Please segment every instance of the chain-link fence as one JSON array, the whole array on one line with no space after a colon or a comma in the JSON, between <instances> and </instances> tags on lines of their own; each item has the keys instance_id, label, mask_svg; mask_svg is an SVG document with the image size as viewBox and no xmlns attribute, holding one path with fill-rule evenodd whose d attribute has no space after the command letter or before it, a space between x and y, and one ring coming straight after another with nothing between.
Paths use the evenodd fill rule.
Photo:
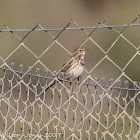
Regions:
<instances>
[{"instance_id":1,"label":"chain-link fence","mask_svg":"<svg viewBox=\"0 0 140 140\"><path fill-rule=\"evenodd\" d=\"M0 136L2 140L13 139L45 139L84 140L117 139L140 139L140 86L138 82L140 69L139 62L139 34L140 24L136 23L140 17L138 15L130 24L124 25L117 25L109 26L105 24L107 18L96 27L82 27L73 21L72 21L63 28L47 29L38 24L32 29L10 29L6 26L0 30L0 45L1 49L0 56L0 124ZM84 71L78 82L78 87L71 81L63 79L57 79L56 75L61 70L62 64L71 58L76 48L87 48L88 50L85 57L85 66ZM49 86L55 81L57 81L54 86Z\"/></svg>"}]
</instances>

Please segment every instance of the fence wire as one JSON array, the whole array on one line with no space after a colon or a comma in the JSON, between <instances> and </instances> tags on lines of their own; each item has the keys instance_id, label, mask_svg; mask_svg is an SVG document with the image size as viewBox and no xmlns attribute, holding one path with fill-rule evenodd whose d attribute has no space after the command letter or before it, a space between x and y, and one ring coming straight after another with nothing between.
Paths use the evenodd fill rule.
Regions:
<instances>
[{"instance_id":1,"label":"fence wire","mask_svg":"<svg viewBox=\"0 0 140 140\"><path fill-rule=\"evenodd\" d=\"M131 140L140 139L140 83L137 82L139 75L138 67L139 63L140 47L125 37L125 31L131 27L139 29L140 24L133 24L139 19L138 15L133 21L126 25L113 25L109 26L105 24L106 19L99 23L99 25L95 27L82 27L72 20L64 28L50 29L45 29L39 23L32 29L11 29L7 26L5 26L0 30L0 34L7 32L11 34L16 40L13 44L9 38L0 39L1 44L0 63L0 136L2 140L13 139L37 139L42 140L46 139L67 140L94 140L110 139L113 140L122 140L126 139ZM64 79L57 79L56 76L61 67L58 63L63 63L64 58L68 60L73 54L73 50L77 48L88 48L89 50L86 55L84 71L78 82L78 87L72 82ZM35 33L44 32L43 36L37 36L37 41L45 36L47 41L48 41L40 54L38 53L44 43L37 47L29 43L31 42L35 42L36 38L31 39L31 34ZM68 34L68 39L64 43L63 37L66 37L65 32L69 33L70 31L76 33L78 32L78 37L80 36L82 31L83 38L77 39L75 35L76 41L76 45L73 41L67 42L73 36ZM96 37L96 33L105 28L105 39L98 35L98 40ZM9 41L8 48L15 46L10 50L3 51L5 47L2 43L4 40ZM112 42L106 46L104 43L100 43L102 40ZM54 81L57 81L55 85L51 87L49 87ZM107 34L108 30L111 34L109 37ZM62 58L61 59L57 52L61 54ZM55 67L58 71L53 71ZM18 40L18 44L14 43ZM126 42L126 48L124 48ZM45 89L50 88L46 91Z\"/></svg>"}]
</instances>

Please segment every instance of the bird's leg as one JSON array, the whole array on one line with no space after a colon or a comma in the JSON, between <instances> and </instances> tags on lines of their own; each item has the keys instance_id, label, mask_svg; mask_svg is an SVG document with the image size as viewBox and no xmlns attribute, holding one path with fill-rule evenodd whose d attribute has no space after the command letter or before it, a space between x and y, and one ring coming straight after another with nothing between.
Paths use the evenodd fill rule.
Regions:
<instances>
[{"instance_id":1,"label":"bird's leg","mask_svg":"<svg viewBox=\"0 0 140 140\"><path fill-rule=\"evenodd\" d=\"M81 80L81 76L80 76L76 79L78 80L73 80L73 82L76 86L77 88L79 84L79 83Z\"/></svg>"},{"instance_id":2,"label":"bird's leg","mask_svg":"<svg viewBox=\"0 0 140 140\"><path fill-rule=\"evenodd\" d=\"M73 82L76 86L77 88L78 86L78 81L77 80L73 80Z\"/></svg>"}]
</instances>

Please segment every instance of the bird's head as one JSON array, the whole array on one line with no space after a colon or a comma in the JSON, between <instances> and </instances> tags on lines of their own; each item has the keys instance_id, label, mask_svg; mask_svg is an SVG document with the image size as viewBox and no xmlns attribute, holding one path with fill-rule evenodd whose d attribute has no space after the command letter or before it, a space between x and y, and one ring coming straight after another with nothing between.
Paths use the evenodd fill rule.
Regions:
<instances>
[{"instance_id":1,"label":"bird's head","mask_svg":"<svg viewBox=\"0 0 140 140\"><path fill-rule=\"evenodd\" d=\"M75 58L79 58L79 59L84 57L85 53L86 53L87 49L81 48L79 49L77 49L74 55Z\"/></svg>"}]
</instances>

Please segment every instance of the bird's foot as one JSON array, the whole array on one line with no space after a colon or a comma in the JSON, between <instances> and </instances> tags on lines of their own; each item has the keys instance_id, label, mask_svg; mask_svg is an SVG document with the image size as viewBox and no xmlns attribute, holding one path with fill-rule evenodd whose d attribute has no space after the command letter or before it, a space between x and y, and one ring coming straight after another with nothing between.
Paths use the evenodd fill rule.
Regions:
<instances>
[{"instance_id":1,"label":"bird's foot","mask_svg":"<svg viewBox=\"0 0 140 140\"><path fill-rule=\"evenodd\" d=\"M79 83L77 82L79 81L75 81L75 79L73 82L76 86L77 88Z\"/></svg>"}]
</instances>

